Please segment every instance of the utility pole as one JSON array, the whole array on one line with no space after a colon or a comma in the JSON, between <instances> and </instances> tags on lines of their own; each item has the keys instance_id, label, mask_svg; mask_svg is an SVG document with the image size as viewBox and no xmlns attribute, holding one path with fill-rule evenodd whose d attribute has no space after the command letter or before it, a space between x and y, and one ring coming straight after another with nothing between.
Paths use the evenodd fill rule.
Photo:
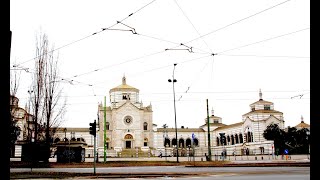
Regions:
<instances>
[{"instance_id":1,"label":"utility pole","mask_svg":"<svg viewBox=\"0 0 320 180\"><path fill-rule=\"evenodd\" d=\"M210 131L209 118L209 114L208 103L208 99L206 99L207 109L207 119L208 133L208 151L209 161L211 161L211 152L210 137Z\"/></svg>"}]
</instances>

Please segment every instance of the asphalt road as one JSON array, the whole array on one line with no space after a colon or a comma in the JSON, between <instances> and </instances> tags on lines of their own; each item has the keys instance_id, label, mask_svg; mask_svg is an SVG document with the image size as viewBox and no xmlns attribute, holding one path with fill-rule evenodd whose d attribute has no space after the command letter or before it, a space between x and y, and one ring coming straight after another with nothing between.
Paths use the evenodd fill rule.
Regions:
<instances>
[{"instance_id":1,"label":"asphalt road","mask_svg":"<svg viewBox=\"0 0 320 180\"><path fill-rule=\"evenodd\" d=\"M96 168L96 176L93 175L93 168L33 168L32 170L29 168L11 168L11 173L19 173L33 172L34 176L27 176L26 174L23 176L15 175L10 179L17 179L21 178L25 179L29 177L31 179L36 178L36 174L47 173L74 173L73 178L85 178L89 179L98 177L103 179L112 178L110 179L119 178L156 178L168 178L183 179L187 178L216 179L222 178L233 179L253 179L253 177L256 179L293 179L310 179L310 167L196 167L174 166L140 166L138 167L120 167ZM56 178L56 176L42 176L45 178ZM64 176L60 174L60 178ZM65 176L65 177L72 178L69 176Z\"/></svg>"},{"instance_id":2,"label":"asphalt road","mask_svg":"<svg viewBox=\"0 0 320 180\"><path fill-rule=\"evenodd\" d=\"M143 166L121 167L96 167L96 175L93 174L93 167L88 168L66 167L44 168L10 168L10 179L98 179L130 179L134 178L139 179L153 179L157 178L164 179L226 179L248 180L255 179L269 180L294 179L310 179L310 167L289 166L257 167L235 167L188 167L182 165L178 166ZM276 157L268 156L255 158L255 156L230 158L231 163L241 164L250 163L258 164L273 163L289 163L310 162L309 156L303 155L296 156L292 156L292 158L287 160ZM106 160L121 161L134 161L139 164L139 161L166 161L175 162L176 158L164 158L154 157L152 158L109 158ZM193 159L180 157L178 161L192 161ZM20 158L11 158L11 161L20 161ZM204 160L200 157L194 159L197 162ZM86 158L86 162L92 162L93 158ZM51 158L49 162L55 162L55 159ZM103 162L103 158L99 158L99 162Z\"/></svg>"}]
</instances>

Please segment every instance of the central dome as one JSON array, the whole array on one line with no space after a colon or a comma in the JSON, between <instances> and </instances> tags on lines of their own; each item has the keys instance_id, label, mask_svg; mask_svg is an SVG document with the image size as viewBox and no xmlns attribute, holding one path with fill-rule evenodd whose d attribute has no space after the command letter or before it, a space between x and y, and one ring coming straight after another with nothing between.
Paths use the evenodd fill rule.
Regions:
<instances>
[{"instance_id":1,"label":"central dome","mask_svg":"<svg viewBox=\"0 0 320 180\"><path fill-rule=\"evenodd\" d=\"M129 92L127 91L134 92L139 92L139 90L131 86L126 84L126 77L123 77L122 80L122 84L118 86L111 89L110 92L110 93L113 92L120 91L124 91Z\"/></svg>"}]
</instances>

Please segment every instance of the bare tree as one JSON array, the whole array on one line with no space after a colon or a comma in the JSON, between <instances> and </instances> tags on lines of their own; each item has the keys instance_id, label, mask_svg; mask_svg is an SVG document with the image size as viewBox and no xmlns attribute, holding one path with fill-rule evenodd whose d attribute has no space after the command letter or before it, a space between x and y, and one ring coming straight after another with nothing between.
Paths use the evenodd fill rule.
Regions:
<instances>
[{"instance_id":1,"label":"bare tree","mask_svg":"<svg viewBox=\"0 0 320 180\"><path fill-rule=\"evenodd\" d=\"M61 98L62 89L59 89L58 68L58 56L55 55L53 47L49 49L49 45L48 36L44 33L40 33L37 39L36 46L35 71L32 82L33 91L32 106L34 118L33 119L36 126L35 131L35 141L44 141L48 144L50 144L51 137L54 135L54 132L50 132L51 127L58 127L62 123L62 119L66 108L66 100L60 104Z\"/></svg>"},{"instance_id":2,"label":"bare tree","mask_svg":"<svg viewBox=\"0 0 320 180\"><path fill-rule=\"evenodd\" d=\"M62 123L62 119L66 109L65 104L66 106L66 99L63 104L59 108L59 102L61 98L62 89L59 89L58 72L58 60L57 62L58 56L57 56L56 60L51 52L48 57L47 61L45 64L45 84L44 89L45 93L44 100L45 115L46 123L46 141L49 145L51 138L51 136L55 133L53 132L50 133L50 128L54 126L57 127Z\"/></svg>"},{"instance_id":3,"label":"bare tree","mask_svg":"<svg viewBox=\"0 0 320 180\"><path fill-rule=\"evenodd\" d=\"M34 75L32 81L32 86L31 86L33 90L31 91L33 95L32 102L33 118L33 122L35 126L34 133L34 137L35 141L39 141L39 135L40 125L44 123L42 122L43 112L43 105L44 89L44 65L46 61L47 57L48 49L48 43L47 36L44 34L40 34L36 39L36 51L35 66L35 70Z\"/></svg>"}]
</instances>

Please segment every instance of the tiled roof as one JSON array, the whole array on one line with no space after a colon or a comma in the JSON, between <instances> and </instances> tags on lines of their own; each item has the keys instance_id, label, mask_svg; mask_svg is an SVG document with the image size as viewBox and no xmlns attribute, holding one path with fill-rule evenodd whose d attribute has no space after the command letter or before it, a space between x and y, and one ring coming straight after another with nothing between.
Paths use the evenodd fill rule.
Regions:
<instances>
[{"instance_id":1,"label":"tiled roof","mask_svg":"<svg viewBox=\"0 0 320 180\"><path fill-rule=\"evenodd\" d=\"M265 104L270 105L274 104L271 102L260 99L260 100L257 101L249 105L251 106L255 104Z\"/></svg>"},{"instance_id":2,"label":"tiled roof","mask_svg":"<svg viewBox=\"0 0 320 180\"><path fill-rule=\"evenodd\" d=\"M82 128L70 127L61 127L57 128L56 132L64 132L64 129L66 128L67 131L65 132L89 132L89 122L88 124L88 128ZM54 128L49 128L52 129Z\"/></svg>"},{"instance_id":3,"label":"tiled roof","mask_svg":"<svg viewBox=\"0 0 320 180\"><path fill-rule=\"evenodd\" d=\"M245 114L243 114L243 116L248 115L254 113L282 113L282 112L274 110L256 110L249 112Z\"/></svg>"},{"instance_id":4,"label":"tiled roof","mask_svg":"<svg viewBox=\"0 0 320 180\"><path fill-rule=\"evenodd\" d=\"M226 126L226 124L220 123L210 123L210 126ZM203 127L208 125L206 124L202 125L199 127Z\"/></svg>"},{"instance_id":5,"label":"tiled roof","mask_svg":"<svg viewBox=\"0 0 320 180\"><path fill-rule=\"evenodd\" d=\"M298 128L310 128L310 125L307 124L303 122L300 123L294 127Z\"/></svg>"},{"instance_id":6,"label":"tiled roof","mask_svg":"<svg viewBox=\"0 0 320 180\"><path fill-rule=\"evenodd\" d=\"M177 131L180 132L204 132L204 130L200 128L177 128ZM158 133L159 132L162 132L166 130L168 132L175 132L175 128L157 128Z\"/></svg>"},{"instance_id":7,"label":"tiled roof","mask_svg":"<svg viewBox=\"0 0 320 180\"><path fill-rule=\"evenodd\" d=\"M219 130L223 129L230 128L242 125L243 123L244 122L241 122L232 124L228 125L224 125L226 126L219 127L216 129L214 130Z\"/></svg>"}]
</instances>

